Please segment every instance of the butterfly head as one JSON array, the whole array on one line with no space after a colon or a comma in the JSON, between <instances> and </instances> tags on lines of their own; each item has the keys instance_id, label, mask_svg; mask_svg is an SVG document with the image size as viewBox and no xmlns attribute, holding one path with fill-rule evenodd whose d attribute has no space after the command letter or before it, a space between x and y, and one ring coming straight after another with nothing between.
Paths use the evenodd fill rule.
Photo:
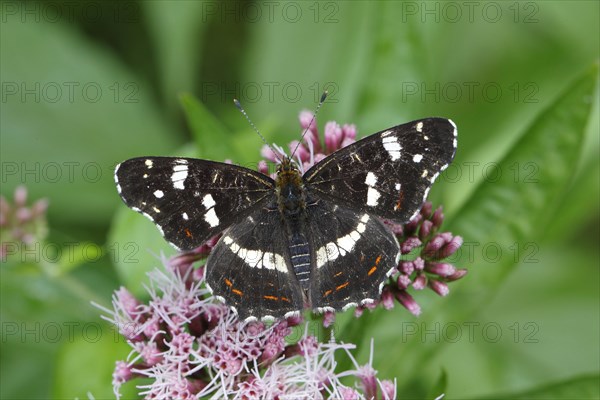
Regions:
<instances>
[{"instance_id":1,"label":"butterfly head","mask_svg":"<svg viewBox=\"0 0 600 400\"><path fill-rule=\"evenodd\" d=\"M286 156L284 156L281 161L281 162L278 166L277 171L277 175L279 175L289 173L293 173L293 171L298 172L298 169L295 163L290 157Z\"/></svg>"},{"instance_id":2,"label":"butterfly head","mask_svg":"<svg viewBox=\"0 0 600 400\"><path fill-rule=\"evenodd\" d=\"M301 186L302 180L301 174L295 162L288 156L284 156L281 162L277 168L277 174L276 183L278 187L280 187L288 183L295 184L293 185Z\"/></svg>"}]
</instances>

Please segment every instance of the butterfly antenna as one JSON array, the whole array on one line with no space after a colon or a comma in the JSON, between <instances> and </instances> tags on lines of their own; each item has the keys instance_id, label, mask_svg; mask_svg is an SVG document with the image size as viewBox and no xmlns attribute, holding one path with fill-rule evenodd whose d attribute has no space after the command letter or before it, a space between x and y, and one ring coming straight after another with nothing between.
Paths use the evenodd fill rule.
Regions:
<instances>
[{"instance_id":1,"label":"butterfly antenna","mask_svg":"<svg viewBox=\"0 0 600 400\"><path fill-rule=\"evenodd\" d=\"M255 125L251 120L241 105L238 99L233 99L235 105L243 115L251 126L261 139L265 145L267 145L272 151L275 156L279 161L281 164L282 160L277 151L273 146L268 143L264 137L259 131Z\"/></svg>"},{"instance_id":2,"label":"butterfly antenna","mask_svg":"<svg viewBox=\"0 0 600 400\"><path fill-rule=\"evenodd\" d=\"M291 158L293 158L293 157L301 143L306 134L314 121L321 107L325 101L328 95L328 91L326 89L321 96L320 100L313 114L313 116L310 122L304 131L297 145L292 153Z\"/></svg>"}]
</instances>

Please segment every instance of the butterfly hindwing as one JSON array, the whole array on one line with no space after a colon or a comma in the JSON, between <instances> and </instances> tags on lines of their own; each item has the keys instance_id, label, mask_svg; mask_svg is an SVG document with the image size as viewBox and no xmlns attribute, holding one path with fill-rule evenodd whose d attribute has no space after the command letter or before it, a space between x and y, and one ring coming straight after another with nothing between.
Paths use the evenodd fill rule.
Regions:
<instances>
[{"instance_id":1,"label":"butterfly hindwing","mask_svg":"<svg viewBox=\"0 0 600 400\"><path fill-rule=\"evenodd\" d=\"M234 165L190 158L151 157L129 159L118 165L115 171L115 179L119 193L123 200L130 208L143 214L155 223L167 241L181 250L193 249L263 205L273 198L274 183L272 179L255 171Z\"/></svg>"},{"instance_id":2,"label":"butterfly hindwing","mask_svg":"<svg viewBox=\"0 0 600 400\"><path fill-rule=\"evenodd\" d=\"M396 238L377 217L364 212L359 212L321 200L314 205L307 208L310 216L307 227L312 249L311 294L311 306L317 310L341 310L349 306L377 300L380 296L382 283L397 264L400 256L399 244Z\"/></svg>"},{"instance_id":3,"label":"butterfly hindwing","mask_svg":"<svg viewBox=\"0 0 600 400\"><path fill-rule=\"evenodd\" d=\"M263 207L226 230L208 258L206 266L206 281L214 294L224 299L226 304L235 308L242 320L251 317L260 318L283 318L286 314L298 312L303 309L303 300L301 288L291 266L288 243L279 211L275 203L274 207Z\"/></svg>"},{"instance_id":4,"label":"butterfly hindwing","mask_svg":"<svg viewBox=\"0 0 600 400\"><path fill-rule=\"evenodd\" d=\"M451 120L440 118L426 118L394 127L369 136L335 152L308 170L304 176L307 188L313 195L353 209L370 213L402 223L409 221L421 207L433 182L452 160L456 149L456 127Z\"/></svg>"}]
</instances>

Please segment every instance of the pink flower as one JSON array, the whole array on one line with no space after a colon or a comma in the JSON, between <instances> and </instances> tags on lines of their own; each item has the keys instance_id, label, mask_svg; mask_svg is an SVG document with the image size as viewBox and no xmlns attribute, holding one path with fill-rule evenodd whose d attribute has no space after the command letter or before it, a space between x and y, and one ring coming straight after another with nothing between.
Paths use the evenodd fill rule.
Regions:
<instances>
[{"instance_id":1,"label":"pink flower","mask_svg":"<svg viewBox=\"0 0 600 400\"><path fill-rule=\"evenodd\" d=\"M120 399L120 389L123 383L139 377L148 378L138 386L141 395L151 399L224 398L244 399L257 398L272 398L283 395L298 398L350 398L367 399L381 387L388 385L376 378L371 359L366 366L358 366L349 351L355 347L350 344L339 344L332 341L321 343L307 332L294 343L289 343L292 328L302 323L300 316L281 321L268 326L261 322L241 323L236 315L210 295L202 284L202 280L189 283L195 267L191 264L185 266L178 257L165 261L165 269L151 272L149 292L151 300L145 305L123 288L114 293L112 310L102 308L106 315L105 319L117 326L133 349L129 359L117 362L113 376L113 385L116 397ZM344 350L357 366L355 370L336 371L335 353ZM355 376L364 389L349 388L339 381L343 376Z\"/></svg>"}]
</instances>

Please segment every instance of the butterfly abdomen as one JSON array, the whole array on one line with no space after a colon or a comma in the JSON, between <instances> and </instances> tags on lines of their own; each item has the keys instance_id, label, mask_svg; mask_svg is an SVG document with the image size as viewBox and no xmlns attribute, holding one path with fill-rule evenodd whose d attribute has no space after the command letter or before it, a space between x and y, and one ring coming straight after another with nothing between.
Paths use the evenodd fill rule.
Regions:
<instances>
[{"instance_id":1,"label":"butterfly abdomen","mask_svg":"<svg viewBox=\"0 0 600 400\"><path fill-rule=\"evenodd\" d=\"M306 293L309 288L311 266L310 259L310 250L308 242L304 234L296 232L290 239L289 245L291 262L292 264L293 270L301 286Z\"/></svg>"}]
</instances>

